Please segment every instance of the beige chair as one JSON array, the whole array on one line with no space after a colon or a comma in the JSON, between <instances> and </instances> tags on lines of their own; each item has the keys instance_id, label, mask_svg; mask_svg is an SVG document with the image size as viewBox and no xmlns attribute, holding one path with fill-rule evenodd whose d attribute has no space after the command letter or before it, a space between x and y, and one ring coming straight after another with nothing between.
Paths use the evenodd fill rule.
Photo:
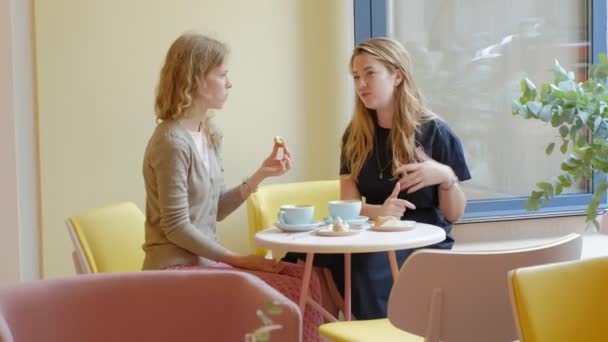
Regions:
<instances>
[{"instance_id":1,"label":"beige chair","mask_svg":"<svg viewBox=\"0 0 608 342\"><path fill-rule=\"evenodd\" d=\"M323 336L333 341L406 341L487 342L514 341L517 337L517 332L511 311L507 278L510 270L520 267L563 261L574 260L580 258L582 241L580 235L573 233L549 243L524 249L477 252L462 252L446 250L423 249L415 252L405 262L391 291L388 306L388 319L331 323L320 326L320 331Z\"/></svg>"}]
</instances>

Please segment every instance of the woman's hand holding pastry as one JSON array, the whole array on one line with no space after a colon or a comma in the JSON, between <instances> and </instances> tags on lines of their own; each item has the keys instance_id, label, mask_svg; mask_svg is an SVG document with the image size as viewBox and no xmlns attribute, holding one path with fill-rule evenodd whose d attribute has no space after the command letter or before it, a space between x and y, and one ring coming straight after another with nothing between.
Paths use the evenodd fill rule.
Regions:
<instances>
[{"instance_id":1,"label":"woman's hand holding pastry","mask_svg":"<svg viewBox=\"0 0 608 342\"><path fill-rule=\"evenodd\" d=\"M260 172L263 177L276 176L280 176L287 172L291 167L291 155L287 147L284 139L280 137L275 137L274 142L273 149L271 153L263 162L258 171ZM279 153L279 149L283 149L282 157L278 159Z\"/></svg>"},{"instance_id":2,"label":"woman's hand holding pastry","mask_svg":"<svg viewBox=\"0 0 608 342\"><path fill-rule=\"evenodd\" d=\"M416 148L416 154L420 162L407 164L400 166L397 171L401 176L397 183L400 184L402 189L407 189L407 193L413 193L425 187L440 184L451 180L454 176L452 169L448 166L440 163L434 160L424 153L424 151L420 148Z\"/></svg>"}]
</instances>

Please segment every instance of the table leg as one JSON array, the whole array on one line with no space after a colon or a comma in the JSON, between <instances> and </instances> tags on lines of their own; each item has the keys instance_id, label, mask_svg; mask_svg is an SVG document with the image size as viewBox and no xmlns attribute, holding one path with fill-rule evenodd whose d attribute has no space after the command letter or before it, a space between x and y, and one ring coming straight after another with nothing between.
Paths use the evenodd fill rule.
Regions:
<instances>
[{"instance_id":1,"label":"table leg","mask_svg":"<svg viewBox=\"0 0 608 342\"><path fill-rule=\"evenodd\" d=\"M345 288L344 303L344 317L346 321L351 321L351 253L344 253L344 270L345 274L344 281Z\"/></svg>"},{"instance_id":2,"label":"table leg","mask_svg":"<svg viewBox=\"0 0 608 342\"><path fill-rule=\"evenodd\" d=\"M397 278L398 272L398 267L397 263L396 254L394 250L390 251L387 251L390 265L391 270L393 278L393 282L395 282Z\"/></svg>"},{"instance_id":3,"label":"table leg","mask_svg":"<svg viewBox=\"0 0 608 342\"><path fill-rule=\"evenodd\" d=\"M307 300L309 290L309 286L311 277L313 262L314 257L314 253L307 253L305 264L305 270L302 282L301 295L300 293L299 306L303 317L305 311Z\"/></svg>"}]
</instances>

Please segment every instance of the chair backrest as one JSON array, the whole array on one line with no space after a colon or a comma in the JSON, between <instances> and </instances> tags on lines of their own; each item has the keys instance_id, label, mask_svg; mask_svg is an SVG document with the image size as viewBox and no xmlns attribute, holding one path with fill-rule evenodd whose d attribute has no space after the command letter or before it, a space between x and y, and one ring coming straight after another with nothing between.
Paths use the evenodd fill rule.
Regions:
<instances>
[{"instance_id":1,"label":"chair backrest","mask_svg":"<svg viewBox=\"0 0 608 342\"><path fill-rule=\"evenodd\" d=\"M315 219L318 220L328 216L328 211L327 202L340 199L339 180L329 180L325 181L313 181L279 184L260 186L257 192L253 193L247 200L250 242L257 255L266 255L266 250L258 248L253 244L255 234L264 229L271 227L277 220L277 214L280 206L286 204L309 204L315 206Z\"/></svg>"},{"instance_id":2,"label":"chair backrest","mask_svg":"<svg viewBox=\"0 0 608 342\"><path fill-rule=\"evenodd\" d=\"M145 216L134 203L124 202L92 210L69 218L66 222L69 234L74 246L73 257L77 273L124 272L141 270L144 257L144 253L141 247L144 241L144 230Z\"/></svg>"},{"instance_id":3,"label":"chair backrest","mask_svg":"<svg viewBox=\"0 0 608 342\"><path fill-rule=\"evenodd\" d=\"M608 257L603 257L517 269L510 273L510 283L513 313L518 326L521 341L529 342L552 341L608 341L608 331L605 326L608 321Z\"/></svg>"},{"instance_id":4,"label":"chair backrest","mask_svg":"<svg viewBox=\"0 0 608 342\"><path fill-rule=\"evenodd\" d=\"M546 244L523 249L477 252L424 249L414 252L403 265L391 292L388 305L388 316L392 324L401 329L417 335L426 337L429 342L440 341L456 342L465 341L514 341L517 337L517 332L510 308L508 281L508 272L519 267L579 259L581 252L582 240L580 235L573 233Z\"/></svg>"},{"instance_id":5,"label":"chair backrest","mask_svg":"<svg viewBox=\"0 0 608 342\"><path fill-rule=\"evenodd\" d=\"M300 341L302 316L296 304L254 275L233 270L184 270L180 271L149 271L75 276L63 279L46 280L0 288L0 322L5 321L5 329L0 325L0 341L60 341L64 342L131 341L243 341L245 335L264 325L255 311L265 309L269 301L280 302L284 313L277 315L268 315L276 324L284 325L282 329L271 332L271 341Z\"/></svg>"}]
</instances>

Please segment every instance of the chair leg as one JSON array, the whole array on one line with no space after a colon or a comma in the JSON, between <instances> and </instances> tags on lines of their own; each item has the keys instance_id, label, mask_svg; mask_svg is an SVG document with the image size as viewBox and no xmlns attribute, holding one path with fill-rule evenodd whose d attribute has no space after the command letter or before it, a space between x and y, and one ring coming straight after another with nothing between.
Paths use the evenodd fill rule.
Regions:
<instances>
[{"instance_id":1,"label":"chair leg","mask_svg":"<svg viewBox=\"0 0 608 342\"><path fill-rule=\"evenodd\" d=\"M76 251L73 251L72 253L72 257L76 273L77 274L84 274L85 272L82 266L81 261Z\"/></svg>"}]
</instances>

